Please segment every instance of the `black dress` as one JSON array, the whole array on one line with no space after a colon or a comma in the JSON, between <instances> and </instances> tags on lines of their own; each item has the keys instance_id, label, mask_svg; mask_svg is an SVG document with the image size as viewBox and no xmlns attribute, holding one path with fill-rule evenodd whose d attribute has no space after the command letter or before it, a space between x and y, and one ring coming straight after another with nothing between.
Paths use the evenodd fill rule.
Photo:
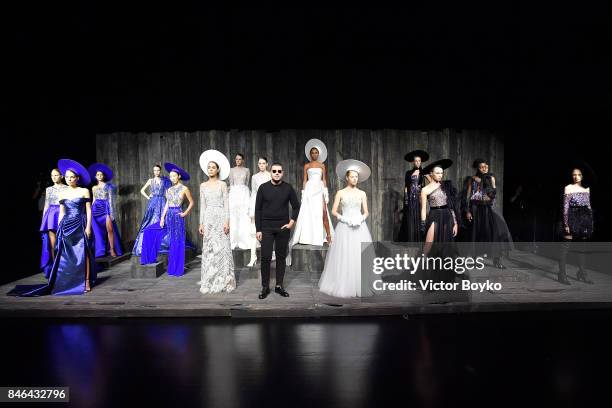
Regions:
<instances>
[{"instance_id":1,"label":"black dress","mask_svg":"<svg viewBox=\"0 0 612 408\"><path fill-rule=\"evenodd\" d=\"M471 183L471 192L469 208L472 215L472 220L471 241L475 243L474 247L476 255L485 254L497 258L511 250L513 246L510 232L502 214L497 209L495 206L496 189L492 187L491 176L489 173L477 178L472 176Z\"/></svg>"},{"instance_id":2,"label":"black dress","mask_svg":"<svg viewBox=\"0 0 612 408\"><path fill-rule=\"evenodd\" d=\"M404 203L402 220L398 238L398 242L421 242L422 240L421 234L419 229L420 225L420 212L421 208L420 203L420 194L423 182L422 174L414 175L415 168L406 172L405 179L405 185L406 191L404 195Z\"/></svg>"}]
</instances>

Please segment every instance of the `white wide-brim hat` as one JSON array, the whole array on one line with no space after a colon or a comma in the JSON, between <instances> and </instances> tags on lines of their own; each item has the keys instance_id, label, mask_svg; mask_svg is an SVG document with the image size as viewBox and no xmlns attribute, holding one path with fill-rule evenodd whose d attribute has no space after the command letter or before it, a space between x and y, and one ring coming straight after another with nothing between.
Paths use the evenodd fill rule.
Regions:
<instances>
[{"instance_id":1,"label":"white wide-brim hat","mask_svg":"<svg viewBox=\"0 0 612 408\"><path fill-rule=\"evenodd\" d=\"M338 179L343 180L346 176L346 172L350 170L355 171L359 174L358 183L365 181L370 177L371 173L371 169L364 163L358 160L352 159L348 159L342 161L337 164L336 168L336 172Z\"/></svg>"},{"instance_id":2,"label":"white wide-brim hat","mask_svg":"<svg viewBox=\"0 0 612 408\"><path fill-rule=\"evenodd\" d=\"M219 167L219 174L218 176L219 180L225 180L229 176L230 170L230 165L229 161L225 155L219 151L212 149L202 152L199 160L200 166L206 175L208 175L207 170L208 165L211 161L217 163Z\"/></svg>"},{"instance_id":3,"label":"white wide-brim hat","mask_svg":"<svg viewBox=\"0 0 612 408\"><path fill-rule=\"evenodd\" d=\"M310 139L305 146L305 154L309 162L311 159L310 154L310 150L315 147L319 152L319 157L317 161L321 163L325 162L327 158L327 149L325 144L321 140L317 139Z\"/></svg>"}]
</instances>

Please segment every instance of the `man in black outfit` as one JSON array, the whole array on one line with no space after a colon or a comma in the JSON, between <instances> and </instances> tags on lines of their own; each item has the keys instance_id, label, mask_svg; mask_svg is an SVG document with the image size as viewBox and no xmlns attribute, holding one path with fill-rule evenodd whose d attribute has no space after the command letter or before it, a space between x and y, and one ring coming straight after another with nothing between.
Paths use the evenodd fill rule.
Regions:
<instances>
[{"instance_id":1,"label":"man in black outfit","mask_svg":"<svg viewBox=\"0 0 612 408\"><path fill-rule=\"evenodd\" d=\"M282 287L286 264L286 260L290 231L298 217L300 205L295 191L291 185L282 181L283 169L281 163L274 163L271 168L271 181L265 183L260 186L257 193L255 207L255 215L256 237L261 243L261 266L262 288L259 298L264 300L270 292L269 284L270 276L270 266L273 248L275 245L276 257L276 283L275 292L284 297L289 297L289 293ZM292 207L292 215L290 219L288 207L289 202Z\"/></svg>"}]
</instances>

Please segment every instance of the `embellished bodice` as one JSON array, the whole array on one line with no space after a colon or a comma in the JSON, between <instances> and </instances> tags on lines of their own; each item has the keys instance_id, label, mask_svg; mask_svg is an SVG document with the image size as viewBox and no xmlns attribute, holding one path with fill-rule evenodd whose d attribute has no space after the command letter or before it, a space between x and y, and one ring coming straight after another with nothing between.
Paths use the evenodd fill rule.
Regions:
<instances>
[{"instance_id":1,"label":"embellished bodice","mask_svg":"<svg viewBox=\"0 0 612 408\"><path fill-rule=\"evenodd\" d=\"M441 207L449 205L449 201L448 197L446 193L443 189L441 185L430 193L428 196L428 203L430 207ZM457 221L454 209L450 205L449 208L453 217L455 224Z\"/></svg>"},{"instance_id":2,"label":"embellished bodice","mask_svg":"<svg viewBox=\"0 0 612 408\"><path fill-rule=\"evenodd\" d=\"M169 207L181 207L184 197L183 191L187 188L182 184L178 184L167 189L166 194L166 198Z\"/></svg>"},{"instance_id":3,"label":"embellished bodice","mask_svg":"<svg viewBox=\"0 0 612 408\"><path fill-rule=\"evenodd\" d=\"M92 189L94 200L94 205L92 209L95 215L108 214L114 221L116 212L115 209L116 195L115 197L116 190L113 184L107 183L102 187L98 186L96 189Z\"/></svg>"},{"instance_id":4,"label":"embellished bodice","mask_svg":"<svg viewBox=\"0 0 612 408\"><path fill-rule=\"evenodd\" d=\"M269 172L258 172L258 173L252 176L251 179L251 191L255 196L259 188L259 186L271 180L271 176Z\"/></svg>"},{"instance_id":5,"label":"embellished bodice","mask_svg":"<svg viewBox=\"0 0 612 408\"><path fill-rule=\"evenodd\" d=\"M484 177L490 178L489 174L482 177L471 177L471 196L468 198L472 201L478 201L482 204L491 204L494 202L495 194L495 189L491 186L486 187L483 178Z\"/></svg>"},{"instance_id":6,"label":"embellished bodice","mask_svg":"<svg viewBox=\"0 0 612 408\"><path fill-rule=\"evenodd\" d=\"M590 191L578 191L564 194L563 205L563 217L564 225L567 226L568 224L568 215L570 207L586 207L591 209L590 196Z\"/></svg>"},{"instance_id":7,"label":"embellished bodice","mask_svg":"<svg viewBox=\"0 0 612 408\"><path fill-rule=\"evenodd\" d=\"M229 209L227 185L223 182L218 182L214 185L210 185L209 183L202 183L200 186L200 224L204 223L207 212L214 213L216 217L220 217L224 220L229 219Z\"/></svg>"},{"instance_id":8,"label":"embellished bodice","mask_svg":"<svg viewBox=\"0 0 612 408\"><path fill-rule=\"evenodd\" d=\"M68 186L63 184L55 185L47 187L45 193L45 206L52 205L59 205L59 198L61 191L62 191L68 188Z\"/></svg>"},{"instance_id":9,"label":"embellished bodice","mask_svg":"<svg viewBox=\"0 0 612 408\"><path fill-rule=\"evenodd\" d=\"M245 167L234 167L230 169L229 180L230 186L248 186L248 182L250 177L250 170Z\"/></svg>"},{"instance_id":10,"label":"embellished bodice","mask_svg":"<svg viewBox=\"0 0 612 408\"><path fill-rule=\"evenodd\" d=\"M166 177L160 177L158 178L154 178L150 179L150 190L152 196L160 197L164 197L167 189L168 189L171 183Z\"/></svg>"},{"instance_id":11,"label":"embellished bodice","mask_svg":"<svg viewBox=\"0 0 612 408\"><path fill-rule=\"evenodd\" d=\"M99 186L95 189L93 191L93 197L97 200L109 200L111 197L113 191L113 187L111 184L107 183L102 187L99 187Z\"/></svg>"},{"instance_id":12,"label":"embellished bodice","mask_svg":"<svg viewBox=\"0 0 612 408\"><path fill-rule=\"evenodd\" d=\"M447 195L446 194L441 187L438 187L438 188L434 190L429 194L428 198L428 202L430 206L431 207L435 207L446 206L448 201Z\"/></svg>"},{"instance_id":13,"label":"embellished bodice","mask_svg":"<svg viewBox=\"0 0 612 408\"><path fill-rule=\"evenodd\" d=\"M361 212L362 200L362 195L354 193L345 193L342 197L340 203L341 212L343 216L351 217L354 216L359 216L363 213Z\"/></svg>"},{"instance_id":14,"label":"embellished bodice","mask_svg":"<svg viewBox=\"0 0 612 408\"><path fill-rule=\"evenodd\" d=\"M407 195L410 200L418 200L419 195L421 190L421 185L420 187L419 180L420 176L418 175L412 174L410 177L409 181L409 185L407 185Z\"/></svg>"},{"instance_id":15,"label":"embellished bodice","mask_svg":"<svg viewBox=\"0 0 612 408\"><path fill-rule=\"evenodd\" d=\"M481 186L482 188L482 183L481 179L480 181L474 178L472 178L471 183L471 195L470 200L474 201L478 201L483 200L483 196Z\"/></svg>"}]
</instances>

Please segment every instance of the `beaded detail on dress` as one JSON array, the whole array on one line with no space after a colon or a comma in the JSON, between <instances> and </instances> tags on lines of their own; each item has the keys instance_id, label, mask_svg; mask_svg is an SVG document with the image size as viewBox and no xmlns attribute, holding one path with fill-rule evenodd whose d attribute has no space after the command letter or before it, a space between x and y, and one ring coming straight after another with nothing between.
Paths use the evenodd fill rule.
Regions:
<instances>
[{"instance_id":1,"label":"beaded detail on dress","mask_svg":"<svg viewBox=\"0 0 612 408\"><path fill-rule=\"evenodd\" d=\"M250 176L250 169L243 167L234 167L230 169L229 178L230 187L236 185L243 185L248 187L248 184Z\"/></svg>"},{"instance_id":2,"label":"beaded detail on dress","mask_svg":"<svg viewBox=\"0 0 612 408\"><path fill-rule=\"evenodd\" d=\"M68 188L68 186L66 185L61 184L58 186L55 185L47 187L45 193L45 202L47 206L50 205L59 205L59 196L61 192L62 191Z\"/></svg>"},{"instance_id":3,"label":"beaded detail on dress","mask_svg":"<svg viewBox=\"0 0 612 408\"><path fill-rule=\"evenodd\" d=\"M166 198L169 207L180 207L182 204L184 196L182 193L186 187L181 184L168 188L166 194Z\"/></svg>"},{"instance_id":4,"label":"beaded detail on dress","mask_svg":"<svg viewBox=\"0 0 612 408\"><path fill-rule=\"evenodd\" d=\"M590 191L585 191L583 192L573 192L564 194L563 205L563 218L564 226L568 226L568 215L570 207L586 207L591 209L590 198Z\"/></svg>"}]
</instances>

